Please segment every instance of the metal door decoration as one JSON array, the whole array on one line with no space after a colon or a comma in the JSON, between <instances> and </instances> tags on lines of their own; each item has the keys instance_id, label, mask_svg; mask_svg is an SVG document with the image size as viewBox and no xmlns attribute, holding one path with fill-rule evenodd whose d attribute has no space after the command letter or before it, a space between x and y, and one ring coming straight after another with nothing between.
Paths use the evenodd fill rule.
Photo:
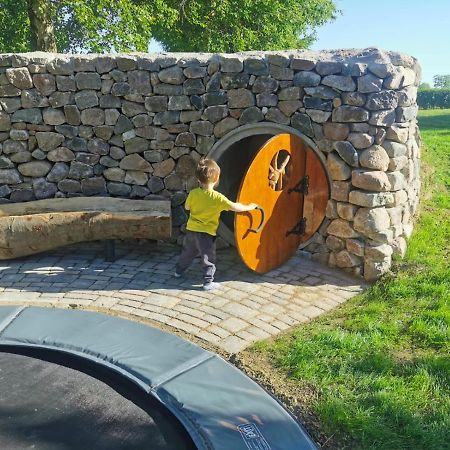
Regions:
<instances>
[{"instance_id":1,"label":"metal door decoration","mask_svg":"<svg viewBox=\"0 0 450 450\"><path fill-rule=\"evenodd\" d=\"M237 199L240 203L258 203L259 209L250 212L235 214L235 238L239 254L246 265L255 272L264 273L281 265L295 253L301 243L307 241L319 228L325 216L325 211L330 191L324 166L317 155L299 137L289 134L279 134L268 140L260 149L251 163L242 180Z\"/></svg>"}]
</instances>

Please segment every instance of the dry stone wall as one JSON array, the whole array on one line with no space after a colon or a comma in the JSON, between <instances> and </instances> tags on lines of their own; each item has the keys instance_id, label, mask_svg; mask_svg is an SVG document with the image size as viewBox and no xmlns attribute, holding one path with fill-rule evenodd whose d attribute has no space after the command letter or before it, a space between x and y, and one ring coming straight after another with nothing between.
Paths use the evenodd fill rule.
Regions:
<instances>
[{"instance_id":1,"label":"dry stone wall","mask_svg":"<svg viewBox=\"0 0 450 450\"><path fill-rule=\"evenodd\" d=\"M189 189L196 185L194 171L197 160L209 152L217 141L231 131L243 125L267 121L291 127L310 139L317 151L325 158L331 186L331 194L324 223L305 249L316 259L371 279L377 278L390 268L392 253L404 254L419 196L419 136L416 121L416 96L421 70L416 60L410 56L373 49L315 53L306 51L266 52L234 54L158 54L68 55L37 53L0 55L0 201L4 203L58 197L103 195L133 198L171 197L173 210L174 236L178 237L187 217L182 205Z\"/></svg>"}]
</instances>

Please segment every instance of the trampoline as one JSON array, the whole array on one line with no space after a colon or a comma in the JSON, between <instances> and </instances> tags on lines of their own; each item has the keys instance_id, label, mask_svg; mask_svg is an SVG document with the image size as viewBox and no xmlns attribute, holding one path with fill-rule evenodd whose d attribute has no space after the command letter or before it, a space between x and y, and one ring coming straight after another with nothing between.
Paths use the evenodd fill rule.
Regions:
<instances>
[{"instance_id":1,"label":"trampoline","mask_svg":"<svg viewBox=\"0 0 450 450\"><path fill-rule=\"evenodd\" d=\"M317 447L305 431L280 404L255 383L220 357L178 337L154 328L127 320L87 311L26 307L4 306L0 308L0 440L2 449L13 450L31 449L44 450L112 449L129 450L311 450Z\"/></svg>"}]
</instances>

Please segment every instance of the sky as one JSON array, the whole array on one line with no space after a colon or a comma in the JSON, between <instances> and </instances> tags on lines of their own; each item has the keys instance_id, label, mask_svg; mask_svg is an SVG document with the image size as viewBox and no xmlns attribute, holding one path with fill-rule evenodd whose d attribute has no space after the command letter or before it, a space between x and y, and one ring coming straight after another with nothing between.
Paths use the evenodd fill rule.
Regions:
<instances>
[{"instance_id":1,"label":"sky","mask_svg":"<svg viewBox=\"0 0 450 450\"><path fill-rule=\"evenodd\" d=\"M450 74L450 0L334 0L337 7L341 12L334 21L325 25L317 30L318 39L312 46L312 50L347 48L364 48L376 46L386 50L391 50L409 54L417 58L422 66L422 81L432 84L433 76L437 75ZM161 51L161 47L156 43L152 41L149 51Z\"/></svg>"}]
</instances>

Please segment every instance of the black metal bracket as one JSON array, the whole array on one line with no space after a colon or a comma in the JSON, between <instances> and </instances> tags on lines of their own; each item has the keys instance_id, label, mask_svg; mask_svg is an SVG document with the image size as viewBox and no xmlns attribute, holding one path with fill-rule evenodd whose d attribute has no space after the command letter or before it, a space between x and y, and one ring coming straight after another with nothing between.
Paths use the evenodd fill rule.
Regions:
<instances>
[{"instance_id":1,"label":"black metal bracket","mask_svg":"<svg viewBox=\"0 0 450 450\"><path fill-rule=\"evenodd\" d=\"M286 237L292 234L300 235L300 236L305 234L306 230L306 224L307 220L306 218L302 218L290 231L286 232Z\"/></svg>"},{"instance_id":2,"label":"black metal bracket","mask_svg":"<svg viewBox=\"0 0 450 450\"><path fill-rule=\"evenodd\" d=\"M307 175L302 179L292 188L288 190L288 193L295 192L300 193L304 193L302 194L307 195L309 190L309 176Z\"/></svg>"}]
</instances>

